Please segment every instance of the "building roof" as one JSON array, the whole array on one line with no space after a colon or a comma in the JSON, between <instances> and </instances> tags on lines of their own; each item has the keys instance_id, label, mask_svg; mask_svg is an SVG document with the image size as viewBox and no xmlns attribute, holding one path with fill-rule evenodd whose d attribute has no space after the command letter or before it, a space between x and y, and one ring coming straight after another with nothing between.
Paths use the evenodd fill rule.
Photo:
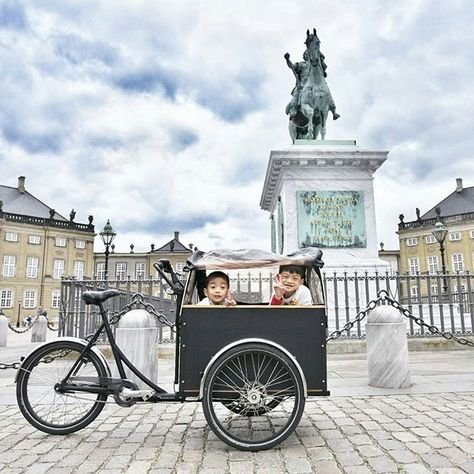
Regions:
<instances>
[{"instance_id":1,"label":"building roof","mask_svg":"<svg viewBox=\"0 0 474 474\"><path fill-rule=\"evenodd\" d=\"M437 204L431 209L421 216L421 219L425 219L436 218L437 216L435 209L439 207L441 211L440 217L444 217L470 213L474 213L474 187L469 187L467 188L461 188L461 190L456 190Z\"/></svg>"},{"instance_id":2,"label":"building roof","mask_svg":"<svg viewBox=\"0 0 474 474\"><path fill-rule=\"evenodd\" d=\"M182 244L179 240L179 232L175 231L174 235L175 235L173 239L161 247L153 250L149 253L154 253L161 252L166 253L181 252L192 253L192 250Z\"/></svg>"},{"instance_id":3,"label":"building roof","mask_svg":"<svg viewBox=\"0 0 474 474\"><path fill-rule=\"evenodd\" d=\"M49 219L50 217L50 207L26 191L22 192L17 188L3 185L0 185L0 199L3 203L2 211L4 212L22 215L44 218ZM68 220L55 211L54 219L65 221Z\"/></svg>"}]
</instances>

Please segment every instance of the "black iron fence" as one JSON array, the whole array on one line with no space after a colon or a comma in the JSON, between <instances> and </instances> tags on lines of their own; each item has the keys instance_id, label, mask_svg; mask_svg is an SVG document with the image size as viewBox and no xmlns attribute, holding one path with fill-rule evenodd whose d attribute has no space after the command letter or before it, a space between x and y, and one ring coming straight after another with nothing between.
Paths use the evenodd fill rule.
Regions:
<instances>
[{"instance_id":1,"label":"black iron fence","mask_svg":"<svg viewBox=\"0 0 474 474\"><path fill-rule=\"evenodd\" d=\"M365 308L369 301L377 298L377 293L382 289L386 290L392 298L398 301L414 315L444 331L448 331L458 334L474 334L474 286L473 275L468 272L442 275L431 275L425 274L405 275L386 273L361 273L323 274L328 320L328 332L341 329L346 322L353 320L359 311ZM92 333L100 322L100 317L95 307L85 306L81 298L83 291L104 289L104 281L99 281L64 279L62 283L60 322L60 335L83 337ZM122 295L107 302L110 314L118 312L131 301L132 294L142 293L158 312L163 313L170 321L175 322L175 299L167 294L159 280L127 280L109 281L108 286L122 291ZM258 302L269 300L273 285L273 275L257 273L238 273L231 278L231 287L237 301ZM365 320L343 335L348 338L361 338L365 336ZM429 335L424 328L414 325L412 320L407 320L407 332L412 336L420 336ZM160 340L173 340L173 335L167 327L161 327Z\"/></svg>"},{"instance_id":2,"label":"black iron fence","mask_svg":"<svg viewBox=\"0 0 474 474\"><path fill-rule=\"evenodd\" d=\"M174 323L176 306L174 297L167 294L160 280L153 279L147 280L123 280L109 281L107 285L103 280L79 280L64 278L61 285L61 299L59 319L59 335L83 338L90 334L93 334L102 321L96 305L85 305L81 295L86 291L99 291L108 288L113 288L121 291L121 295L110 299L105 304L109 317L120 312L124 306L131 303L133 295L137 293L143 294L145 303L151 303L156 311L166 315L167 319ZM174 340L174 335L167 326L159 324L160 330L159 336L160 342ZM114 325L113 330L117 330Z\"/></svg>"}]
</instances>

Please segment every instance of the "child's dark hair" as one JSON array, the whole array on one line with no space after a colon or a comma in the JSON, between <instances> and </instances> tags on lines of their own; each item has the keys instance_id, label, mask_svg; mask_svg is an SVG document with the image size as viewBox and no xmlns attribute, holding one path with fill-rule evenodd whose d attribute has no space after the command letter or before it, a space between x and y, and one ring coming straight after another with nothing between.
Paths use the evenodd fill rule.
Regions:
<instances>
[{"instance_id":1,"label":"child's dark hair","mask_svg":"<svg viewBox=\"0 0 474 474\"><path fill-rule=\"evenodd\" d=\"M217 278L221 278L225 280L227 284L228 287L230 287L230 281L228 276L226 273L219 271L214 271L209 274L206 279L206 288L208 287L212 280L216 279Z\"/></svg>"},{"instance_id":2,"label":"child's dark hair","mask_svg":"<svg viewBox=\"0 0 474 474\"><path fill-rule=\"evenodd\" d=\"M297 265L283 265L279 267L279 273L281 273L285 271L291 273L295 273L299 275L304 279L305 277L305 267Z\"/></svg>"}]
</instances>

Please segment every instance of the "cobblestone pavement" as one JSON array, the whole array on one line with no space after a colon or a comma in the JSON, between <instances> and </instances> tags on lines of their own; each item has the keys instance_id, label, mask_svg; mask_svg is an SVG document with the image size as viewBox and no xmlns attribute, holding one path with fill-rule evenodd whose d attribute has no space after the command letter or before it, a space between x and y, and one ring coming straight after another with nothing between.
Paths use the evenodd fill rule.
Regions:
<instances>
[{"instance_id":1,"label":"cobblestone pavement","mask_svg":"<svg viewBox=\"0 0 474 474\"><path fill-rule=\"evenodd\" d=\"M186 403L140 404L130 408L122 408L113 404L107 405L97 420L83 430L67 436L53 436L37 431L26 422L15 405L0 406L0 472L13 473L121 473L255 473L345 473L350 474L403 472L421 474L437 473L441 474L474 473L474 392L457 393L411 394L316 398L308 399L304 415L295 433L278 447L272 450L255 453L242 452L232 449L217 439L207 426L199 403Z\"/></svg>"}]
</instances>

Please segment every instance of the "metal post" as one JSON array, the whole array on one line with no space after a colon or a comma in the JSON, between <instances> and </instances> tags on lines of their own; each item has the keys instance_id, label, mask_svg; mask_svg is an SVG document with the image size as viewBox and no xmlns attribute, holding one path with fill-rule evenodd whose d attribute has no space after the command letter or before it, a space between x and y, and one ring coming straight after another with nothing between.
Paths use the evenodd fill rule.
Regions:
<instances>
[{"instance_id":1,"label":"metal post","mask_svg":"<svg viewBox=\"0 0 474 474\"><path fill-rule=\"evenodd\" d=\"M16 327L19 328L20 326L20 321L21 305L21 300L19 300L18 305L18 314Z\"/></svg>"},{"instance_id":2,"label":"metal post","mask_svg":"<svg viewBox=\"0 0 474 474\"><path fill-rule=\"evenodd\" d=\"M443 286L444 294L448 293L447 292L448 287L446 275L445 256L444 240L440 242L441 264L442 263L443 282Z\"/></svg>"},{"instance_id":3,"label":"metal post","mask_svg":"<svg viewBox=\"0 0 474 474\"><path fill-rule=\"evenodd\" d=\"M105 281L108 282L108 263L110 251L109 250L109 243L105 244L105 269L104 273Z\"/></svg>"}]
</instances>

